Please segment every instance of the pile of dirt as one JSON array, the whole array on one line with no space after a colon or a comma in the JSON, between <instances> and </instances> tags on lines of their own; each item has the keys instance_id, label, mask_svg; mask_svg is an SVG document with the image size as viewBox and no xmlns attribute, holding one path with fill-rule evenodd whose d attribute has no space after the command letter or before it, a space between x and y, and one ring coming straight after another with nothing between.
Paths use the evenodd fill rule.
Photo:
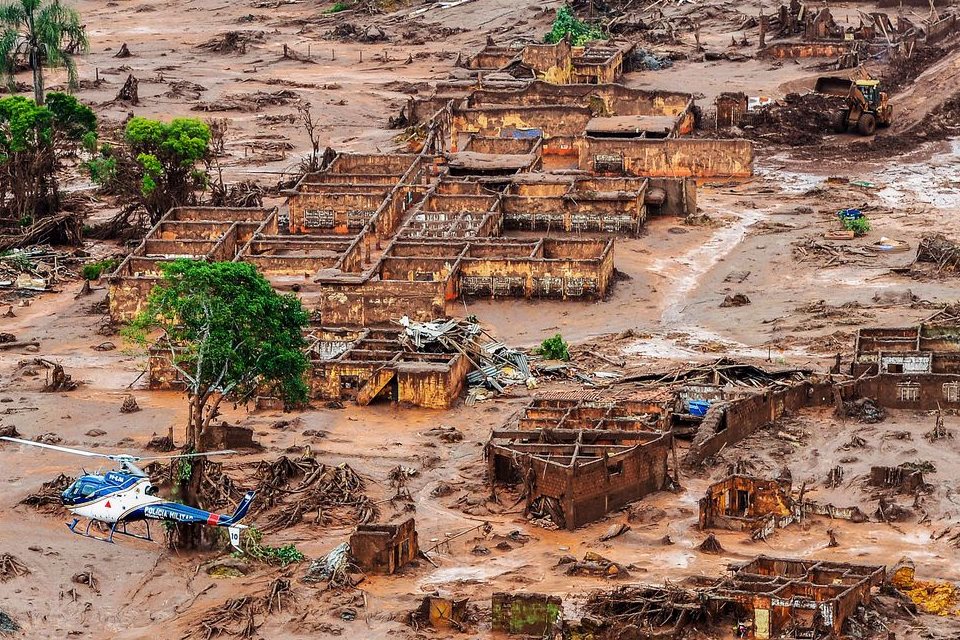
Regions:
<instances>
[{"instance_id":1,"label":"pile of dirt","mask_svg":"<svg viewBox=\"0 0 960 640\"><path fill-rule=\"evenodd\" d=\"M810 92L804 94L790 93L783 100L756 110L747 116L743 129L746 136L777 144L795 146L815 145L822 141L824 135L835 133L838 128L839 115L845 104L845 98Z\"/></svg>"},{"instance_id":2,"label":"pile of dirt","mask_svg":"<svg viewBox=\"0 0 960 640\"><path fill-rule=\"evenodd\" d=\"M922 73L928 68L949 53L949 50L938 46L919 46L914 48L911 56L907 57L900 56L892 59L883 74L883 88L891 95L900 92L908 86Z\"/></svg>"}]
</instances>

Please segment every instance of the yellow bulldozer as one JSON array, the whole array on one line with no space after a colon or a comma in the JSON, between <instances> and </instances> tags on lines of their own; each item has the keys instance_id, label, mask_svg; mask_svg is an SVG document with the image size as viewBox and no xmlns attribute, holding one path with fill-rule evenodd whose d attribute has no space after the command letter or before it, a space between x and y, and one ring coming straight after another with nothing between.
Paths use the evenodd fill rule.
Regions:
<instances>
[{"instance_id":1,"label":"yellow bulldozer","mask_svg":"<svg viewBox=\"0 0 960 640\"><path fill-rule=\"evenodd\" d=\"M859 134L866 136L873 135L877 127L886 127L892 123L893 107L889 103L887 93L881 90L880 81L872 79L861 79L855 80L839 77L819 77L816 83L814 91L827 95L846 97L846 106L836 114L835 126L838 132L846 132L853 126Z\"/></svg>"}]
</instances>

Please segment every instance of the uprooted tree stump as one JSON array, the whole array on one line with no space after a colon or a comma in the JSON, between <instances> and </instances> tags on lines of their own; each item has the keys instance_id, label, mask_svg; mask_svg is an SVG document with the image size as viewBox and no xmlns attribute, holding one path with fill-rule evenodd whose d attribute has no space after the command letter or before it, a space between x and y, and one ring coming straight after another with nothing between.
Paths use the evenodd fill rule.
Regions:
<instances>
[{"instance_id":1,"label":"uprooted tree stump","mask_svg":"<svg viewBox=\"0 0 960 640\"><path fill-rule=\"evenodd\" d=\"M125 414L137 412L141 410L134 396L129 394L124 397L124 399L120 409L120 412Z\"/></svg>"},{"instance_id":2,"label":"uprooted tree stump","mask_svg":"<svg viewBox=\"0 0 960 640\"><path fill-rule=\"evenodd\" d=\"M64 490L73 483L74 478L61 473L53 479L43 484L38 492L29 495L18 503L18 505L34 506L37 510L44 512L59 512L62 506L61 495Z\"/></svg>"},{"instance_id":3,"label":"uprooted tree stump","mask_svg":"<svg viewBox=\"0 0 960 640\"><path fill-rule=\"evenodd\" d=\"M113 57L118 58L127 58L133 56L129 49L127 43L124 42L119 49L114 55Z\"/></svg>"},{"instance_id":4,"label":"uprooted tree stump","mask_svg":"<svg viewBox=\"0 0 960 640\"><path fill-rule=\"evenodd\" d=\"M713 533L710 533L707 537L697 548L701 552L709 554L719 554L725 552L719 541Z\"/></svg>"},{"instance_id":5,"label":"uprooted tree stump","mask_svg":"<svg viewBox=\"0 0 960 640\"><path fill-rule=\"evenodd\" d=\"M147 443L146 448L152 450L163 452L167 452L172 451L175 447L173 440L168 436L155 436Z\"/></svg>"},{"instance_id":6,"label":"uprooted tree stump","mask_svg":"<svg viewBox=\"0 0 960 640\"><path fill-rule=\"evenodd\" d=\"M43 358L38 358L33 361L35 365L44 366L48 371L48 375L46 383L42 390L44 392L56 392L71 391L76 389L78 385L69 374L66 374L62 365Z\"/></svg>"},{"instance_id":7,"label":"uprooted tree stump","mask_svg":"<svg viewBox=\"0 0 960 640\"><path fill-rule=\"evenodd\" d=\"M116 96L115 101L127 103L133 105L138 105L139 103L138 87L139 81L130 73L128 77Z\"/></svg>"},{"instance_id":8,"label":"uprooted tree stump","mask_svg":"<svg viewBox=\"0 0 960 640\"><path fill-rule=\"evenodd\" d=\"M210 638L226 635L244 638L254 637L269 615L283 611L284 603L289 607L292 599L291 584L290 579L278 578L271 582L267 590L256 596L246 596L230 599L212 610L200 620L199 626L185 637Z\"/></svg>"}]
</instances>

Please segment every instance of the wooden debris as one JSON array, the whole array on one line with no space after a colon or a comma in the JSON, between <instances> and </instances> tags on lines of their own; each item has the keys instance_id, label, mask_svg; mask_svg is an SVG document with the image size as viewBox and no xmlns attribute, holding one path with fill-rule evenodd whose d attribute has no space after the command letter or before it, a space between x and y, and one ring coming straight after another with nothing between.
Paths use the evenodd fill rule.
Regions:
<instances>
[{"instance_id":1,"label":"wooden debris","mask_svg":"<svg viewBox=\"0 0 960 640\"><path fill-rule=\"evenodd\" d=\"M18 558L9 553L2 553L0 556L0 583L30 574L31 572L28 567L21 562Z\"/></svg>"}]
</instances>

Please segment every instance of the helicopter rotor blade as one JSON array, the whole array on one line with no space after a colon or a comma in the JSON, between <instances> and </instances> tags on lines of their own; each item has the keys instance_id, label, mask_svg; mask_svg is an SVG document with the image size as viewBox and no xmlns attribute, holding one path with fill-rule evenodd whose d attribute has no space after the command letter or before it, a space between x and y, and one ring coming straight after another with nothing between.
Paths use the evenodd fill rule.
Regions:
<instances>
[{"instance_id":1,"label":"helicopter rotor blade","mask_svg":"<svg viewBox=\"0 0 960 640\"><path fill-rule=\"evenodd\" d=\"M36 447L49 449L81 456L91 457L114 458L108 454L99 453L59 446L40 442L36 442L12 437L0 436L0 440L9 441L14 443Z\"/></svg>"},{"instance_id":2,"label":"helicopter rotor blade","mask_svg":"<svg viewBox=\"0 0 960 640\"><path fill-rule=\"evenodd\" d=\"M238 453L234 450L219 450L217 451L181 454L162 456L148 456L136 458L137 461L148 460L166 460L184 458L200 457L221 455Z\"/></svg>"}]
</instances>

